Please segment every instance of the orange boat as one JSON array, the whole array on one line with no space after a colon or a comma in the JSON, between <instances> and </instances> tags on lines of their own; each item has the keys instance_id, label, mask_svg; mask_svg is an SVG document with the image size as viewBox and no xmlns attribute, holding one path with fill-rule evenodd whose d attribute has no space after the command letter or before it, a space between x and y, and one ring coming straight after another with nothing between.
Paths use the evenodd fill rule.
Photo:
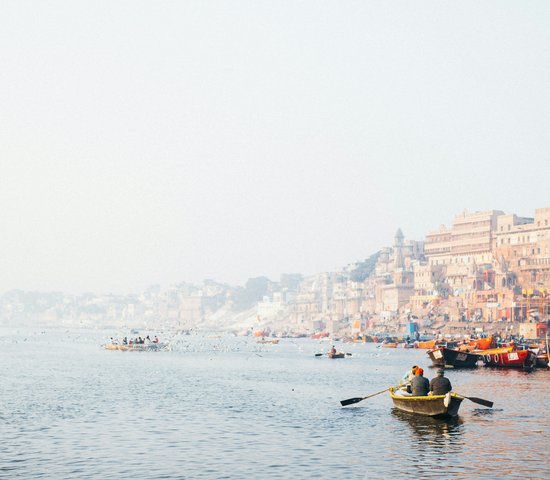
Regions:
<instances>
[{"instance_id":1,"label":"orange boat","mask_svg":"<svg viewBox=\"0 0 550 480\"><path fill-rule=\"evenodd\" d=\"M469 342L460 344L457 347L458 350L464 352L470 352L474 350L487 350L492 348L495 344L493 337L488 337L486 338L471 340Z\"/></svg>"},{"instance_id":2,"label":"orange boat","mask_svg":"<svg viewBox=\"0 0 550 480\"><path fill-rule=\"evenodd\" d=\"M483 356L494 355L498 355L511 352L515 350L513 346L509 346L507 347L500 347L491 349L481 350L473 350L472 353L474 353L479 354Z\"/></svg>"},{"instance_id":3,"label":"orange boat","mask_svg":"<svg viewBox=\"0 0 550 480\"><path fill-rule=\"evenodd\" d=\"M319 333L312 334L310 337L310 338L315 339L319 339L329 337L330 334L327 332L317 332Z\"/></svg>"},{"instance_id":4,"label":"orange boat","mask_svg":"<svg viewBox=\"0 0 550 480\"><path fill-rule=\"evenodd\" d=\"M414 342L414 344L415 348L426 349L431 349L435 348L435 340L431 340L429 341L418 341Z\"/></svg>"},{"instance_id":5,"label":"orange boat","mask_svg":"<svg viewBox=\"0 0 550 480\"><path fill-rule=\"evenodd\" d=\"M386 343L382 343L381 346L385 348L397 348L398 344L398 342L388 342Z\"/></svg>"},{"instance_id":6,"label":"orange boat","mask_svg":"<svg viewBox=\"0 0 550 480\"><path fill-rule=\"evenodd\" d=\"M485 350L489 349L493 347L495 343L492 336L488 337L471 341L470 344L479 350Z\"/></svg>"}]
</instances>

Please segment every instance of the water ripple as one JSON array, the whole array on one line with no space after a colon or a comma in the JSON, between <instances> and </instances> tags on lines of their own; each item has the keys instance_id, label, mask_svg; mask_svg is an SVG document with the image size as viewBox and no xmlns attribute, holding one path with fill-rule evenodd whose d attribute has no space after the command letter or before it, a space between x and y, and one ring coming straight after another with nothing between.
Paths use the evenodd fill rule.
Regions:
<instances>
[{"instance_id":1,"label":"water ripple","mask_svg":"<svg viewBox=\"0 0 550 480\"><path fill-rule=\"evenodd\" d=\"M186 337L169 352L129 354L102 350L99 345L113 333L96 332L47 331L14 333L11 337L0 336L0 359L4 372L0 401L0 476L30 478L228 478L304 479L337 477L348 478L550 478L545 440L550 433L544 400L550 392L548 371L530 373L484 369L466 372L452 371L447 374L460 393L494 400L495 409L480 408L471 402L463 401L460 418L450 421L416 418L394 409L386 393L341 409L339 400L380 391L401 376L410 364L429 365L424 351L409 350L381 352L373 345L352 345L353 356L340 361L313 357L324 346L309 340L282 340L280 344L259 347L252 339L228 338Z\"/></svg>"}]
</instances>

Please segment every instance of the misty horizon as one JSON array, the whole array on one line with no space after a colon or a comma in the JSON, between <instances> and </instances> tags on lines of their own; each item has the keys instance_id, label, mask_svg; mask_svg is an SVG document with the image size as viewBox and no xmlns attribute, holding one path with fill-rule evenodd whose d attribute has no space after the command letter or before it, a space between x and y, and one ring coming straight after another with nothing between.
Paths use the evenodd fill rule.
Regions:
<instances>
[{"instance_id":1,"label":"misty horizon","mask_svg":"<svg viewBox=\"0 0 550 480\"><path fill-rule=\"evenodd\" d=\"M100 5L61 1L54 4L9 2L0 6L0 41L2 113L0 117L0 291L138 292L153 284L197 283L209 278L236 286L261 275L276 280L283 272L318 273L361 260L390 243L398 227L408 239L419 239L466 208L470 211L501 210L527 217L548 204L547 190L538 184L550 174L548 132L550 128L550 60L549 3L481 2L398 4L339 2L264 3L247 1L227 4L213 2L157 3L138 1Z\"/></svg>"}]
</instances>

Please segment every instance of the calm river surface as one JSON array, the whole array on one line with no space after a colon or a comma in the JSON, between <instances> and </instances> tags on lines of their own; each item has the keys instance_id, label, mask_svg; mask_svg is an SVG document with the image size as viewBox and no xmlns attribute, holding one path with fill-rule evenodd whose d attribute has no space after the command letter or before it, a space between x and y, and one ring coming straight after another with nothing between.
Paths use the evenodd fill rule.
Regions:
<instances>
[{"instance_id":1,"label":"calm river surface","mask_svg":"<svg viewBox=\"0 0 550 480\"><path fill-rule=\"evenodd\" d=\"M339 400L374 393L396 383L413 364L424 366L429 379L435 374L424 350L382 349L373 344L336 344L339 349L353 354L339 361L313 355L329 349L329 344L308 339L282 339L279 345L257 345L253 338L198 335L179 337L170 352L124 352L103 350L100 345L116 332L55 329L23 330L0 328L0 360L2 378L0 390L0 478L85 478L326 479L336 477L350 479L377 478L550 478L550 467L548 463L550 372L499 371L482 368L472 371L447 371L456 392L495 401L494 409L487 409L464 399L457 421L420 420L394 410L387 392L343 409Z\"/></svg>"}]
</instances>

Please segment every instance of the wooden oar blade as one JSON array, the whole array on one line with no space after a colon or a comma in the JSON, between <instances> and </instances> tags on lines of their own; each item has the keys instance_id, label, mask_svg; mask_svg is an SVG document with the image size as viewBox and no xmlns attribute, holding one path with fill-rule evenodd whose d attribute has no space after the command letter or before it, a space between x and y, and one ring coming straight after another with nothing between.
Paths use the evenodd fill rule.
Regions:
<instances>
[{"instance_id":1,"label":"wooden oar blade","mask_svg":"<svg viewBox=\"0 0 550 480\"><path fill-rule=\"evenodd\" d=\"M323 353L316 353L315 356L318 357L324 355Z\"/></svg>"},{"instance_id":2,"label":"wooden oar blade","mask_svg":"<svg viewBox=\"0 0 550 480\"><path fill-rule=\"evenodd\" d=\"M351 356L352 356L352 353L346 353L346 355Z\"/></svg>"},{"instance_id":3,"label":"wooden oar blade","mask_svg":"<svg viewBox=\"0 0 550 480\"><path fill-rule=\"evenodd\" d=\"M354 397L356 398L352 398L345 400L343 400L340 402L342 406L345 406L357 403L363 400L365 398L363 397Z\"/></svg>"},{"instance_id":4,"label":"wooden oar blade","mask_svg":"<svg viewBox=\"0 0 550 480\"><path fill-rule=\"evenodd\" d=\"M476 397L464 397L475 403L491 408L493 407L494 402L486 400Z\"/></svg>"}]
</instances>

